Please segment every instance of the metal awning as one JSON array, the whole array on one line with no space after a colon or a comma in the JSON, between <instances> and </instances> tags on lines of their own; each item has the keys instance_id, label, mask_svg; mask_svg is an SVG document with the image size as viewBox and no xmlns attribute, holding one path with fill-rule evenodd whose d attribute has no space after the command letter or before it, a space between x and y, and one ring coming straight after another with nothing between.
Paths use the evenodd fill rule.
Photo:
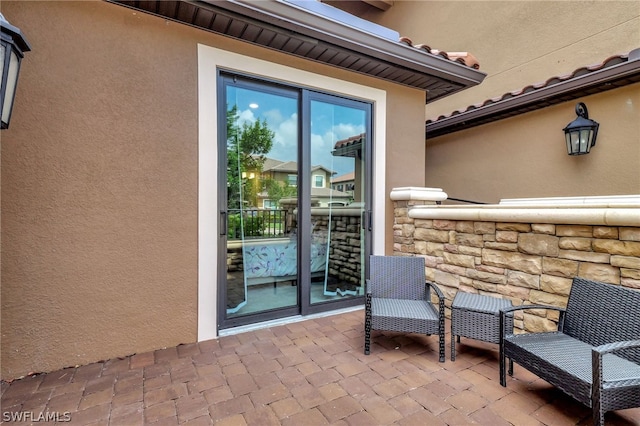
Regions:
<instances>
[{"instance_id":1,"label":"metal awning","mask_svg":"<svg viewBox=\"0 0 640 426\"><path fill-rule=\"evenodd\" d=\"M180 22L191 26L296 56L403 85L427 91L429 102L452 94L482 82L486 74L473 68L446 58L417 49L400 42L399 37L393 40L394 31L356 17L324 3L312 1L286 0L252 1L229 0L223 1L198 1L188 0L178 1L106 0L113 3Z\"/></svg>"}]
</instances>

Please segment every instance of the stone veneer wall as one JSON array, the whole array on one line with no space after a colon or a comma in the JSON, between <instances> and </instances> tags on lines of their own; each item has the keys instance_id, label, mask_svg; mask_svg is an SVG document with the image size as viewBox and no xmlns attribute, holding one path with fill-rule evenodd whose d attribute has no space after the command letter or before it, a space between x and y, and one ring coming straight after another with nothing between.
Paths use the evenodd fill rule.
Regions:
<instances>
[{"instance_id":1,"label":"stone veneer wall","mask_svg":"<svg viewBox=\"0 0 640 426\"><path fill-rule=\"evenodd\" d=\"M357 287L361 286L362 277L361 220L360 212L356 211L351 214L343 212L338 208L332 213L331 220L329 254L329 276L334 278L341 283L348 283ZM313 229L312 239L325 243L328 235L329 217L326 213L316 214L313 208L311 220Z\"/></svg>"},{"instance_id":2,"label":"stone veneer wall","mask_svg":"<svg viewBox=\"0 0 640 426\"><path fill-rule=\"evenodd\" d=\"M436 283L445 294L448 308L457 291L477 293L511 299L514 304L541 304L565 307L571 286L572 278L577 276L632 288L640 289L640 227L634 226L574 225L566 224L411 218L409 213L413 206L428 204L423 201L394 200L394 255L405 255L419 256L425 258L427 279ZM517 328L534 331L554 329L558 316L556 311L532 310L520 315L516 322Z\"/></svg>"},{"instance_id":3,"label":"stone veneer wall","mask_svg":"<svg viewBox=\"0 0 640 426\"><path fill-rule=\"evenodd\" d=\"M329 208L312 208L311 222L312 226L312 239L314 243L326 244L327 238L330 238L329 251L329 276L341 283L347 283L357 287L361 287L362 279L361 214L359 209L337 208L332 209L331 226L329 230ZM233 272L243 271L242 241L238 240L236 244L230 244L227 248L227 272ZM290 229L297 229L295 215L292 208L287 217L295 218L289 222ZM285 241L289 237L279 237L278 240ZM246 240L251 243L251 239Z\"/></svg>"}]
</instances>

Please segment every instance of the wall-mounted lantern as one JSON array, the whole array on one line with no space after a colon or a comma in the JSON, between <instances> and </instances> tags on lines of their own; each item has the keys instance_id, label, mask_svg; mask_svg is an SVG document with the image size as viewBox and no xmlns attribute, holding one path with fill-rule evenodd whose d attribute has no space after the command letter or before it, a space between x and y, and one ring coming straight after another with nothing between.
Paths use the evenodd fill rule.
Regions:
<instances>
[{"instance_id":1,"label":"wall-mounted lantern","mask_svg":"<svg viewBox=\"0 0 640 426\"><path fill-rule=\"evenodd\" d=\"M591 147L595 146L599 125L599 123L589 119L587 107L584 103L580 102L576 106L575 110L578 117L566 126L563 130L565 134L567 150L569 155L576 155L589 154Z\"/></svg>"},{"instance_id":2,"label":"wall-mounted lantern","mask_svg":"<svg viewBox=\"0 0 640 426\"><path fill-rule=\"evenodd\" d=\"M10 24L0 12L1 37L0 58L2 64L0 93L1 97L0 102L1 129L8 129L18 78L20 68L20 64L25 52L32 50L20 29Z\"/></svg>"}]
</instances>

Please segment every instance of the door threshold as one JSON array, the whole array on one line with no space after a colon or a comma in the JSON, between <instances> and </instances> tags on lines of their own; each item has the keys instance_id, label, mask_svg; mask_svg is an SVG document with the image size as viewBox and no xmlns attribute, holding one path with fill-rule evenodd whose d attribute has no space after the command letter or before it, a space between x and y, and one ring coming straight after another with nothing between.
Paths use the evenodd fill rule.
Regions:
<instances>
[{"instance_id":1,"label":"door threshold","mask_svg":"<svg viewBox=\"0 0 640 426\"><path fill-rule=\"evenodd\" d=\"M251 324L224 329L219 331L218 337L228 336L251 331L278 326L299 322L311 319L321 318L365 309L363 304L356 306L312 314L306 316L298 315Z\"/></svg>"}]
</instances>

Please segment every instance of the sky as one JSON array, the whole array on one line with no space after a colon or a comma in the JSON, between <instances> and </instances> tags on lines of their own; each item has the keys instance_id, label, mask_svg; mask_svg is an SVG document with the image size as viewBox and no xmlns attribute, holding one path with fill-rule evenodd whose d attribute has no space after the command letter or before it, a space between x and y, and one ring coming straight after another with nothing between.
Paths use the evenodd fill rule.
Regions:
<instances>
[{"instance_id":1,"label":"sky","mask_svg":"<svg viewBox=\"0 0 640 426\"><path fill-rule=\"evenodd\" d=\"M298 110L296 98L283 96L282 92L278 94L264 92L235 87L228 87L228 105L238 105L239 117L239 125L243 122L253 123L258 119L267 120L267 125L275 134L272 151L266 156L282 161L297 161L298 123ZM311 143L312 147L311 162L312 166L321 165L336 172L335 177L354 171L354 158L334 157L331 153L336 142L363 133L365 129L365 112L359 109L322 102L314 100L311 104ZM297 90L291 94L297 97Z\"/></svg>"}]
</instances>

